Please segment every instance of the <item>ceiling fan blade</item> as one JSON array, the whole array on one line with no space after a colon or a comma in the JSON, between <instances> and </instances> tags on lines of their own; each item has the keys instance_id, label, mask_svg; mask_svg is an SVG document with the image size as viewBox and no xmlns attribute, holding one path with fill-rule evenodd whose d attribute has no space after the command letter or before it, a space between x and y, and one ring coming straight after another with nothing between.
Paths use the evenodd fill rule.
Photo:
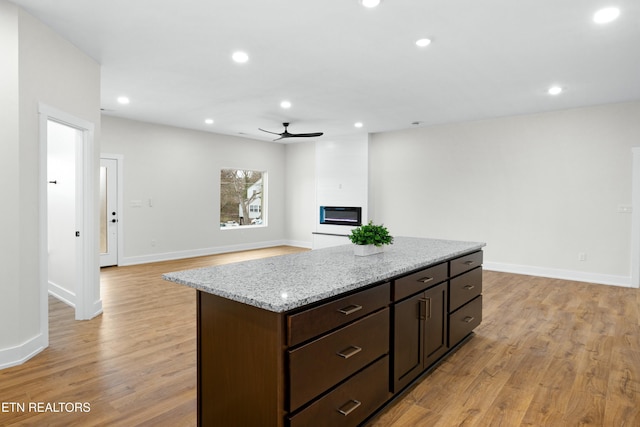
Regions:
<instances>
[{"instance_id":1,"label":"ceiling fan blade","mask_svg":"<svg viewBox=\"0 0 640 427\"><path fill-rule=\"evenodd\" d=\"M323 132L318 132L314 133L303 133L293 134L289 134L289 137L318 137L323 135Z\"/></svg>"},{"instance_id":2,"label":"ceiling fan blade","mask_svg":"<svg viewBox=\"0 0 640 427\"><path fill-rule=\"evenodd\" d=\"M307 133L296 133L296 134L288 132L289 123L283 123L284 128L284 132L278 133L270 131L261 128L257 128L261 131L275 135L277 135L280 137L272 141L277 141L285 138L306 137L318 137L323 135L323 132Z\"/></svg>"},{"instance_id":3,"label":"ceiling fan blade","mask_svg":"<svg viewBox=\"0 0 640 427\"><path fill-rule=\"evenodd\" d=\"M262 129L263 128L259 128L260 131L261 129L261 131L276 135L282 135L281 133L277 133Z\"/></svg>"}]
</instances>

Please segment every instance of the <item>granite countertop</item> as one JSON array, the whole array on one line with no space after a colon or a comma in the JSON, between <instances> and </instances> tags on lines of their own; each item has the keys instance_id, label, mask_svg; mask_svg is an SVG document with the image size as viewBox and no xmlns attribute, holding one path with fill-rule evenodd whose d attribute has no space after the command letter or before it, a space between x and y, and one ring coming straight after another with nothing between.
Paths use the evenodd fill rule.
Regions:
<instances>
[{"instance_id":1,"label":"granite countertop","mask_svg":"<svg viewBox=\"0 0 640 427\"><path fill-rule=\"evenodd\" d=\"M287 311L419 269L461 255L480 250L486 243L404 237L395 237L393 245L386 245L383 253L362 257L353 255L353 245L349 244L299 253L163 274L163 279L185 285L212 294L275 312Z\"/></svg>"}]
</instances>

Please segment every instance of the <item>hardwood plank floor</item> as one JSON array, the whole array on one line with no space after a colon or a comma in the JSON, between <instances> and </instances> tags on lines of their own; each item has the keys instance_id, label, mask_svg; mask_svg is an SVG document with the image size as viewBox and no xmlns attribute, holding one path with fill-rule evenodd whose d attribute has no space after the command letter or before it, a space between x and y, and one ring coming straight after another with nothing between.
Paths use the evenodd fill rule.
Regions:
<instances>
[{"instance_id":1,"label":"hardwood plank floor","mask_svg":"<svg viewBox=\"0 0 640 427\"><path fill-rule=\"evenodd\" d=\"M403 398L369 424L373 427L438 426L640 426L640 290L485 271L483 277L484 318L474 337L406 393Z\"/></svg>"},{"instance_id":2,"label":"hardwood plank floor","mask_svg":"<svg viewBox=\"0 0 640 427\"><path fill-rule=\"evenodd\" d=\"M484 318L474 337L370 423L370 427L456 426L640 426L640 290L484 271ZM196 414L195 290L163 281L161 273L300 251L299 247L274 248L136 266L103 269L101 276L104 314L90 321L76 322L72 308L50 297L50 347L23 365L0 370L0 426L194 426ZM90 412L29 412L29 402L88 402ZM11 402L25 403L25 411L11 410Z\"/></svg>"}]
</instances>

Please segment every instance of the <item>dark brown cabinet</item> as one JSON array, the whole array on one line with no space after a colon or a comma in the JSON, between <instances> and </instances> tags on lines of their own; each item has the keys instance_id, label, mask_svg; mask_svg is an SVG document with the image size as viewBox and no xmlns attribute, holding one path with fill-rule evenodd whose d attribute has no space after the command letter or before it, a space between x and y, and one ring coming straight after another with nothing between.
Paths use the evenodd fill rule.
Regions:
<instances>
[{"instance_id":1,"label":"dark brown cabinet","mask_svg":"<svg viewBox=\"0 0 640 427\"><path fill-rule=\"evenodd\" d=\"M198 425L298 427L325 426L359 426L466 338L482 320L482 251L477 251L455 258L442 258L436 263L416 271L382 278L381 282L285 312L273 312L201 291L197 292L198 346Z\"/></svg>"},{"instance_id":2,"label":"dark brown cabinet","mask_svg":"<svg viewBox=\"0 0 640 427\"><path fill-rule=\"evenodd\" d=\"M394 335L393 392L398 392L412 381L433 363L447 352L447 324L448 320L447 305L447 283L444 282L431 287L409 298L396 303L393 307Z\"/></svg>"},{"instance_id":3,"label":"dark brown cabinet","mask_svg":"<svg viewBox=\"0 0 640 427\"><path fill-rule=\"evenodd\" d=\"M463 273L449 280L449 302L448 306L449 316L449 326L448 343L449 347L453 347L473 331L482 321L482 269L479 265L482 261L481 254L476 253L471 256L463 257L461 261L456 260L458 265ZM473 262L469 262L469 258L473 258ZM467 266L467 271L461 266Z\"/></svg>"}]
</instances>

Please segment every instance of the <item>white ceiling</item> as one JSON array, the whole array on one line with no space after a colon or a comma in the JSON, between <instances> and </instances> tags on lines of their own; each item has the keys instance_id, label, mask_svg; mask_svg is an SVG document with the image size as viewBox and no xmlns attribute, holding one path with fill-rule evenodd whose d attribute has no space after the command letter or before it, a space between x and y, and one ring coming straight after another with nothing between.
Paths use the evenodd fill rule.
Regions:
<instances>
[{"instance_id":1,"label":"white ceiling","mask_svg":"<svg viewBox=\"0 0 640 427\"><path fill-rule=\"evenodd\" d=\"M269 141L275 137L258 131L258 127L280 132L283 122L291 122L290 133L325 131L323 138L360 132L377 132L421 126L547 111L640 99L640 0L384 0L377 9L364 9L357 0L321 0L316 2L296 0L12 0L102 64L102 107L108 115ZM596 10L613 4L621 9L621 16L609 25L596 25L591 19ZM235 50L245 50L251 57L246 64L235 64L230 57ZM566 90L555 98L545 93L555 83ZM432 39L432 45L419 49L413 42L423 36ZM124 107L115 101L119 95L127 95L132 102ZM285 111L278 104L287 98L294 106ZM205 117L215 119L213 126L204 124ZM359 130L353 126L358 120L365 125Z\"/></svg>"}]
</instances>

